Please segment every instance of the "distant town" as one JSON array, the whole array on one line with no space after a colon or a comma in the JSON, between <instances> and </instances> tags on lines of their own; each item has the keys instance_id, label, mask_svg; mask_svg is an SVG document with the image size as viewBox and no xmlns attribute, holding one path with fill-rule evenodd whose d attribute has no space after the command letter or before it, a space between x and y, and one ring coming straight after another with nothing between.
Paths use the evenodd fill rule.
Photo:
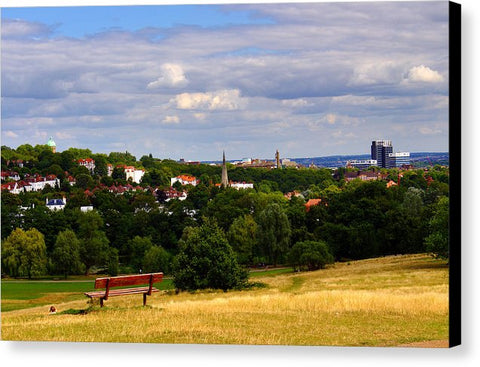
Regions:
<instances>
[{"instance_id":1,"label":"distant town","mask_svg":"<svg viewBox=\"0 0 480 367\"><path fill-rule=\"evenodd\" d=\"M254 184L250 182L226 182L226 162L236 167L251 168L279 169L284 168L325 168L336 169L341 167L358 170L347 173L345 179L349 181L356 178L364 179L376 179L381 177L379 172L375 172L375 168L393 168L408 170L436 165L449 166L449 153L434 152L419 153L401 152L394 152L392 140L373 140L370 147L370 154L325 156L327 157L281 158L279 150L275 151L275 158L271 160L255 158L244 158L240 160L226 160L224 151L223 161L187 161L181 158L177 163L184 165L195 165L206 164L214 166L222 164L222 182L216 184L241 189L253 188ZM15 194L31 191L35 192L43 190L46 186L60 188L62 180L53 173L47 173L46 175L25 173L23 177L16 171L10 168L31 166L31 162L20 159L5 159L2 153L1 190ZM144 167L135 167L135 165L119 164L106 163L106 176L111 177L115 169L123 171L126 181L132 184L140 184L146 171ZM183 186L189 185L196 186L200 181L194 176L184 174L170 178L170 184L172 188L176 182ZM84 167L88 173L93 175L97 173L95 160L90 157L82 157L74 161L80 167ZM167 192L168 198L186 199L186 192L180 192L172 189ZM134 189L132 185L128 184L124 186L110 186L110 192L122 192ZM55 140L51 137L45 145L53 153L57 153ZM76 185L76 179L66 170L64 179L72 186ZM59 209L59 201L51 201L51 208ZM117 173L116 178L120 178Z\"/></svg>"}]
</instances>

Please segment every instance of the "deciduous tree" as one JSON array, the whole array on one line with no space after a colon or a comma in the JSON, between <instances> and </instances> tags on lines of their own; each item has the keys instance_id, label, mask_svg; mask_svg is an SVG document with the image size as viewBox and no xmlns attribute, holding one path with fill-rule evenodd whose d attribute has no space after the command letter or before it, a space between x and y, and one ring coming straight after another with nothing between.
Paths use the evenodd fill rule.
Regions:
<instances>
[{"instance_id":1,"label":"deciduous tree","mask_svg":"<svg viewBox=\"0 0 480 367\"><path fill-rule=\"evenodd\" d=\"M2 244L2 261L4 268L8 274L15 277L25 275L30 279L34 275L41 275L45 273L47 260L45 243L43 235L35 228L25 231L20 228L16 228Z\"/></svg>"},{"instance_id":2,"label":"deciduous tree","mask_svg":"<svg viewBox=\"0 0 480 367\"><path fill-rule=\"evenodd\" d=\"M72 230L65 230L58 234L51 257L55 270L64 275L65 280L69 274L75 274L81 271L82 264L80 260L80 242L75 234Z\"/></svg>"},{"instance_id":3,"label":"deciduous tree","mask_svg":"<svg viewBox=\"0 0 480 367\"><path fill-rule=\"evenodd\" d=\"M258 216L257 238L265 256L276 266L282 255L287 253L289 249L291 230L288 218L283 209L278 204L274 203L267 206Z\"/></svg>"},{"instance_id":4,"label":"deciduous tree","mask_svg":"<svg viewBox=\"0 0 480 367\"><path fill-rule=\"evenodd\" d=\"M237 264L236 257L223 232L214 221L204 219L205 223L201 226L189 230L188 238L180 243L180 252L175 258L173 275L175 287L182 290L187 290L204 289L208 288L225 290L243 286L247 279L247 273Z\"/></svg>"}]
</instances>

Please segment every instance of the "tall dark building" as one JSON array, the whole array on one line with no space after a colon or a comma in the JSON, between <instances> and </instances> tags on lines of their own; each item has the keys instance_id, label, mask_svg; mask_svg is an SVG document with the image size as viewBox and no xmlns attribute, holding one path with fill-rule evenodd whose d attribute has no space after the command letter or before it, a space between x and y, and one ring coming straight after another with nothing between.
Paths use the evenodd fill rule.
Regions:
<instances>
[{"instance_id":1,"label":"tall dark building","mask_svg":"<svg viewBox=\"0 0 480 367\"><path fill-rule=\"evenodd\" d=\"M377 160L377 166L384 168L388 168L389 164L389 154L393 152L393 148L391 140L376 140L372 141L371 150L371 159Z\"/></svg>"}]
</instances>

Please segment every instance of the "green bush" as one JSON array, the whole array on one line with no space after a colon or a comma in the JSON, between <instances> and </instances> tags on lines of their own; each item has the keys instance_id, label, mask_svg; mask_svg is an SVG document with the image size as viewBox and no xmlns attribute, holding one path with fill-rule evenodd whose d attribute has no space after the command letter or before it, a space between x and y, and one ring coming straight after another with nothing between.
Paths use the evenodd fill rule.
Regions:
<instances>
[{"instance_id":1,"label":"green bush","mask_svg":"<svg viewBox=\"0 0 480 367\"><path fill-rule=\"evenodd\" d=\"M314 270L323 269L326 265L334 262L334 258L325 242L321 241L305 241L303 242L297 242L290 251L288 257L289 263L293 266L294 270L302 270L306 269L310 271Z\"/></svg>"}]
</instances>

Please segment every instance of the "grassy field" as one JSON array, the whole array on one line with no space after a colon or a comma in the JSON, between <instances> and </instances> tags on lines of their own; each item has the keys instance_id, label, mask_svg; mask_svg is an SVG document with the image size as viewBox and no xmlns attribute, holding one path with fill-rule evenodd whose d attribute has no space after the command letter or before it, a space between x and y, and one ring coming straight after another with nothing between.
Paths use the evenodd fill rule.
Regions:
<instances>
[{"instance_id":1,"label":"grassy field","mask_svg":"<svg viewBox=\"0 0 480 367\"><path fill-rule=\"evenodd\" d=\"M307 273L293 273L286 270L271 272L255 272L252 282L261 282L267 286L244 291L209 291L177 294L168 290L150 296L147 307L142 307L141 296L114 297L108 300L103 308L89 304L82 294L82 284L70 285L80 290L71 288L67 291L51 293L44 287L43 306L2 312L2 339L7 340L175 343L301 345L392 346L427 341L448 339L448 268L444 262L433 259L426 255L398 256L336 264L328 269ZM22 300L21 293L10 290L6 294L15 295L16 299L4 299L2 282L2 302L30 302L27 290ZM47 304L57 306L57 314L49 315Z\"/></svg>"}]
</instances>

